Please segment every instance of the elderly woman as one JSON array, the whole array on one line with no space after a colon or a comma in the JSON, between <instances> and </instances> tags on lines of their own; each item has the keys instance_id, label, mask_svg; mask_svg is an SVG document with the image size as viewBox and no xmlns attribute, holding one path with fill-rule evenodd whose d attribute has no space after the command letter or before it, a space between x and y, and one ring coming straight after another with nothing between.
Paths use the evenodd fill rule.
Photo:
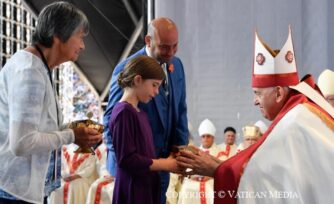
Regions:
<instances>
[{"instance_id":1,"label":"elderly woman","mask_svg":"<svg viewBox=\"0 0 334 204\"><path fill-rule=\"evenodd\" d=\"M45 203L47 195L60 185L60 147L65 144L75 143L81 146L91 146L100 141L102 136L98 131L86 128L78 128L73 130L60 128L62 123L55 96L54 85L50 72L63 62L77 60L79 54L84 48L83 38L88 34L89 23L85 15L71 4L63 2L56 2L45 7L41 12L38 18L38 23L34 33L32 45L14 54L0 72L0 190L0 203Z\"/></svg>"}]
</instances>

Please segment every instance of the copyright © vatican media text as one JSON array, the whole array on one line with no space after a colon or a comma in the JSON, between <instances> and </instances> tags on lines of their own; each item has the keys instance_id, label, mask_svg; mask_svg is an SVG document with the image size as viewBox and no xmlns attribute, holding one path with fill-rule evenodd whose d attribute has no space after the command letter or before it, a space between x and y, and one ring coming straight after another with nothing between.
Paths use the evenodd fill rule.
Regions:
<instances>
[{"instance_id":1,"label":"copyright \u00a9 vatican media text","mask_svg":"<svg viewBox=\"0 0 334 204\"><path fill-rule=\"evenodd\" d=\"M254 199L260 199L264 198L275 199L299 199L299 197L297 193L296 192L286 191L261 191L257 192L251 191L227 191L227 193L224 192L223 195L225 196L229 196L234 198L245 199L249 198Z\"/></svg>"},{"instance_id":2,"label":"copyright \u00a9 vatican media text","mask_svg":"<svg viewBox=\"0 0 334 204\"><path fill-rule=\"evenodd\" d=\"M289 191L257 191L259 192L251 191L239 191L227 190L229 191L201 192L184 192L176 193L178 192L171 193L167 193L167 196L172 197L176 197L181 196L184 198L204 198L202 197L211 198L216 197L223 198L228 196L228 197L240 199L299 199L299 195L295 192Z\"/></svg>"}]
</instances>

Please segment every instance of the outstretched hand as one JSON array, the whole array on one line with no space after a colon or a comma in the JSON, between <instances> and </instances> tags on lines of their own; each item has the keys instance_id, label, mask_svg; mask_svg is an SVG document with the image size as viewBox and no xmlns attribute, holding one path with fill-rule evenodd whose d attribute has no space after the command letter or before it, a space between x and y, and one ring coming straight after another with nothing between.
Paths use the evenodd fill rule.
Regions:
<instances>
[{"instance_id":1,"label":"outstretched hand","mask_svg":"<svg viewBox=\"0 0 334 204\"><path fill-rule=\"evenodd\" d=\"M200 175L213 177L215 171L220 164L221 162L220 160L208 154L198 150L198 154L195 154L191 152L187 151L181 151L179 156L175 159L177 159L177 163L179 167L187 169L184 174L188 175L192 175L196 174Z\"/></svg>"},{"instance_id":2,"label":"outstretched hand","mask_svg":"<svg viewBox=\"0 0 334 204\"><path fill-rule=\"evenodd\" d=\"M165 162L166 166L165 164L166 168L166 172L167 171L178 174L182 174L184 172L184 168L181 168L177 163L177 161L173 155L170 155L169 157L165 159L166 163Z\"/></svg>"}]
</instances>

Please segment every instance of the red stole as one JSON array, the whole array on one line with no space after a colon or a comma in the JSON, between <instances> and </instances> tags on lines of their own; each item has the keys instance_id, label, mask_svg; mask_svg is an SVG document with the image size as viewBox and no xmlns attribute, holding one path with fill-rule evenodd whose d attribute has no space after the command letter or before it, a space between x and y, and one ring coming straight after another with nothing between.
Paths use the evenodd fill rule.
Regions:
<instances>
[{"instance_id":1,"label":"red stole","mask_svg":"<svg viewBox=\"0 0 334 204\"><path fill-rule=\"evenodd\" d=\"M272 130L280 120L284 117L286 113L299 104L306 103L312 106L320 111L329 118L333 122L333 118L325 111L302 94L296 91L292 91L288 100L282 109L273 121L266 132L264 134L258 141L258 142L246 149L240 152L233 157L225 161L216 169L214 177L214 190L215 194L214 203L217 204L237 204L237 192L240 180L244 170L248 162L256 150L260 147ZM306 76L303 80L316 90L318 91L317 86L313 82L312 77Z\"/></svg>"},{"instance_id":2,"label":"red stole","mask_svg":"<svg viewBox=\"0 0 334 204\"><path fill-rule=\"evenodd\" d=\"M331 118L328 113L323 110L315 104L309 100L302 94L296 91L292 91L287 102L285 104L282 109L270 125L268 129L260 139L255 144L244 150L239 152L238 154L225 161L216 169L214 177L214 181L215 203L233 204L237 203L237 193L239 185L240 179L247 164L250 159L254 153L262 144L266 139L278 122L284 117L286 113L299 104L307 103L320 110L325 114ZM319 91L318 87L314 84L312 76L308 75L301 80L304 81L317 91Z\"/></svg>"},{"instance_id":3,"label":"red stole","mask_svg":"<svg viewBox=\"0 0 334 204\"><path fill-rule=\"evenodd\" d=\"M237 193L239 185L240 179L247 164L250 159L256 150L259 148L269 135L278 122L284 117L286 113L299 104L306 103L312 106L320 111L332 121L334 120L329 114L302 94L296 91L292 91L288 100L282 109L270 125L268 129L264 134L258 141L258 142L224 162L216 169L214 177L214 186L215 198L214 203L217 204L223 203L226 204L233 204L237 203ZM317 91L320 92L318 87L314 84L312 76L308 75L301 80L304 81Z\"/></svg>"},{"instance_id":4,"label":"red stole","mask_svg":"<svg viewBox=\"0 0 334 204\"><path fill-rule=\"evenodd\" d=\"M257 142L248 148L240 152L236 155L225 161L216 169L214 177L214 192L218 192L217 193L214 199L214 203L217 204L223 203L224 204L237 204L237 197L236 197L239 184L243 171L254 152L260 147L272 130L287 112L297 105L307 101L307 99L304 95L295 92L291 96L278 115L273 121L266 132L264 134ZM223 195L225 196L218 196Z\"/></svg>"}]
</instances>

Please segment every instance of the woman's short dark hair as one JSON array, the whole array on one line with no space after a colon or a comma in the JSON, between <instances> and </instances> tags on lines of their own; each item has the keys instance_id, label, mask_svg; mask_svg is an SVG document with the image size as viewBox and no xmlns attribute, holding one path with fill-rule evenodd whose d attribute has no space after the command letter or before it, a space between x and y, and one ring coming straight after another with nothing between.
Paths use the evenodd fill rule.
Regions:
<instances>
[{"instance_id":1,"label":"woman's short dark hair","mask_svg":"<svg viewBox=\"0 0 334 204\"><path fill-rule=\"evenodd\" d=\"M136 75L140 75L141 76L143 80L152 79L162 80L165 78L165 74L163 70L159 64L156 60L148 56L143 55L138 57L133 58L126 64L124 69L118 76L118 83L121 88L130 87L132 87L134 79Z\"/></svg>"},{"instance_id":2,"label":"woman's short dark hair","mask_svg":"<svg viewBox=\"0 0 334 204\"><path fill-rule=\"evenodd\" d=\"M40 44L48 48L52 46L54 36L58 37L62 42L66 42L73 34L78 29L82 29L87 35L89 30L89 23L87 18L85 14L80 10L70 3L66 2L55 2L45 7L38 16L37 25L32 37L32 44Z\"/></svg>"}]
</instances>

